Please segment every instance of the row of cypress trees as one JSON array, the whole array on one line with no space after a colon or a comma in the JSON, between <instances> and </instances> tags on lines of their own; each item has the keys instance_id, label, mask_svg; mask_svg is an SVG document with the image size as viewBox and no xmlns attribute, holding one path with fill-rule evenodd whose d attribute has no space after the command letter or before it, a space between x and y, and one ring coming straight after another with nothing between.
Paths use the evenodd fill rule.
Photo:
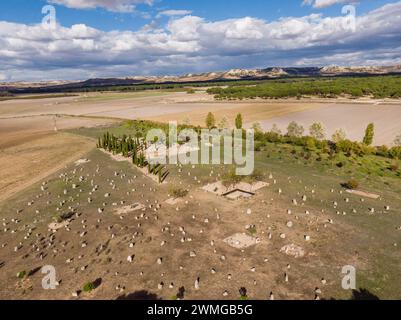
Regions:
<instances>
[{"instance_id":1,"label":"row of cypress trees","mask_svg":"<svg viewBox=\"0 0 401 320\"><path fill-rule=\"evenodd\" d=\"M97 148L105 150L114 154L121 154L125 157L129 158L130 156L132 159L132 163L138 167L143 168L147 166L149 174L157 175L159 183L163 183L169 174L168 168L157 163L153 164L149 163L146 158L145 153L148 147L146 141L137 137L128 136L124 134L121 138L117 137L107 132L102 136L98 138Z\"/></svg>"}]
</instances>

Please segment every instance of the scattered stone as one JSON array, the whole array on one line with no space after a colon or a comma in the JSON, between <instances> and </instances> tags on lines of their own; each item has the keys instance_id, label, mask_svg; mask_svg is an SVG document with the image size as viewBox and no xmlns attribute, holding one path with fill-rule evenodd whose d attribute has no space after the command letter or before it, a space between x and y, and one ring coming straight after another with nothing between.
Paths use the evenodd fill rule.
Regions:
<instances>
[{"instance_id":1,"label":"scattered stone","mask_svg":"<svg viewBox=\"0 0 401 320\"><path fill-rule=\"evenodd\" d=\"M279 251L295 258L300 258L305 256L305 252L303 248L294 244L290 244L283 246Z\"/></svg>"}]
</instances>

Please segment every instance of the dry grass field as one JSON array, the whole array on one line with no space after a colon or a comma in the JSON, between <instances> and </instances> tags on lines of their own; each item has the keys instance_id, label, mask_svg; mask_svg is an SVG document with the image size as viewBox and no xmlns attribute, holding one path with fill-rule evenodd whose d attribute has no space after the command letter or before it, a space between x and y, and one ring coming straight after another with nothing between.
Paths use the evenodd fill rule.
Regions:
<instances>
[{"instance_id":1,"label":"dry grass field","mask_svg":"<svg viewBox=\"0 0 401 320\"><path fill-rule=\"evenodd\" d=\"M17 193L60 169L74 160L78 158L93 148L93 140L64 133L54 133L38 137L32 141L28 140L15 146L0 150L0 201L3 201L12 195Z\"/></svg>"}]
</instances>

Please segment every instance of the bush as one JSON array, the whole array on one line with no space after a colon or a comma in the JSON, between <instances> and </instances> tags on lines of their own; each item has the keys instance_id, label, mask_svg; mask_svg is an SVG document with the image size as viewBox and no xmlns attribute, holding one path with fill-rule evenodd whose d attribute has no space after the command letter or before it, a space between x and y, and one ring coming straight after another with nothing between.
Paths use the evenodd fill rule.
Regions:
<instances>
[{"instance_id":1,"label":"bush","mask_svg":"<svg viewBox=\"0 0 401 320\"><path fill-rule=\"evenodd\" d=\"M261 151L263 147L267 146L266 145L266 144L265 142L261 142L259 141L255 143L255 151Z\"/></svg>"},{"instance_id":2,"label":"bush","mask_svg":"<svg viewBox=\"0 0 401 320\"><path fill-rule=\"evenodd\" d=\"M182 188L176 187L172 187L170 191L170 194L175 198L183 198L188 195L188 190Z\"/></svg>"},{"instance_id":3,"label":"bush","mask_svg":"<svg viewBox=\"0 0 401 320\"><path fill-rule=\"evenodd\" d=\"M309 151L313 151L316 150L316 139L312 137L308 137L306 140L306 144L305 148Z\"/></svg>"},{"instance_id":4,"label":"bush","mask_svg":"<svg viewBox=\"0 0 401 320\"><path fill-rule=\"evenodd\" d=\"M95 284L93 282L89 282L87 283L83 286L83 290L84 292L88 292L89 293L95 289L96 289Z\"/></svg>"},{"instance_id":5,"label":"bush","mask_svg":"<svg viewBox=\"0 0 401 320\"><path fill-rule=\"evenodd\" d=\"M397 159L401 159L401 147L394 147L390 149L389 153L392 158Z\"/></svg>"},{"instance_id":6,"label":"bush","mask_svg":"<svg viewBox=\"0 0 401 320\"><path fill-rule=\"evenodd\" d=\"M353 148L353 142L349 140L345 139L347 140L342 140L336 143L335 148L337 152L350 153L352 152Z\"/></svg>"},{"instance_id":7,"label":"bush","mask_svg":"<svg viewBox=\"0 0 401 320\"><path fill-rule=\"evenodd\" d=\"M380 146L376 147L376 155L384 157L388 157L389 155L389 148L385 145Z\"/></svg>"},{"instance_id":8,"label":"bush","mask_svg":"<svg viewBox=\"0 0 401 320\"><path fill-rule=\"evenodd\" d=\"M357 180L353 179L352 179L347 182L343 184L344 187L348 189L354 190L358 188L359 186L359 182Z\"/></svg>"}]
</instances>

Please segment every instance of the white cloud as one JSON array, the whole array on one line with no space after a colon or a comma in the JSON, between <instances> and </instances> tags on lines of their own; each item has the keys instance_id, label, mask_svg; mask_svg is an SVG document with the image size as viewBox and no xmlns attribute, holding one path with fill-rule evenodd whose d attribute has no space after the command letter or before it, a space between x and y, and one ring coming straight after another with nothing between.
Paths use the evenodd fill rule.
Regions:
<instances>
[{"instance_id":1,"label":"white cloud","mask_svg":"<svg viewBox=\"0 0 401 320\"><path fill-rule=\"evenodd\" d=\"M67 28L59 25L53 30L46 30L40 25L27 25L0 21L0 73L6 75L8 79L41 79L64 78L85 79L91 77L123 76L145 74L176 74L189 72L193 73L242 67L253 67L338 64L343 65L386 64L400 63L401 57L400 44L401 40L401 2L386 5L357 18L357 27L354 33L343 28L344 16L327 17L317 14L301 17L289 17L270 22L250 17L217 21L212 22L197 16L172 17L164 28L146 28L136 31L114 31L106 32L81 24Z\"/></svg>"},{"instance_id":2,"label":"white cloud","mask_svg":"<svg viewBox=\"0 0 401 320\"><path fill-rule=\"evenodd\" d=\"M357 2L356 0L304 0L303 3L303 5L310 5L314 7L315 8L323 8L331 6L337 4L343 3L347 3L349 4Z\"/></svg>"},{"instance_id":3,"label":"white cloud","mask_svg":"<svg viewBox=\"0 0 401 320\"><path fill-rule=\"evenodd\" d=\"M156 17L159 18L163 16L172 17L188 15L189 15L193 12L190 10L179 10L171 9L173 10L168 10L160 11L157 15Z\"/></svg>"},{"instance_id":4,"label":"white cloud","mask_svg":"<svg viewBox=\"0 0 401 320\"><path fill-rule=\"evenodd\" d=\"M117 12L133 12L137 4L143 4L152 5L155 0L48 0L48 3L66 6L66 7L70 8L81 9L86 9L103 8L110 11Z\"/></svg>"}]
</instances>

